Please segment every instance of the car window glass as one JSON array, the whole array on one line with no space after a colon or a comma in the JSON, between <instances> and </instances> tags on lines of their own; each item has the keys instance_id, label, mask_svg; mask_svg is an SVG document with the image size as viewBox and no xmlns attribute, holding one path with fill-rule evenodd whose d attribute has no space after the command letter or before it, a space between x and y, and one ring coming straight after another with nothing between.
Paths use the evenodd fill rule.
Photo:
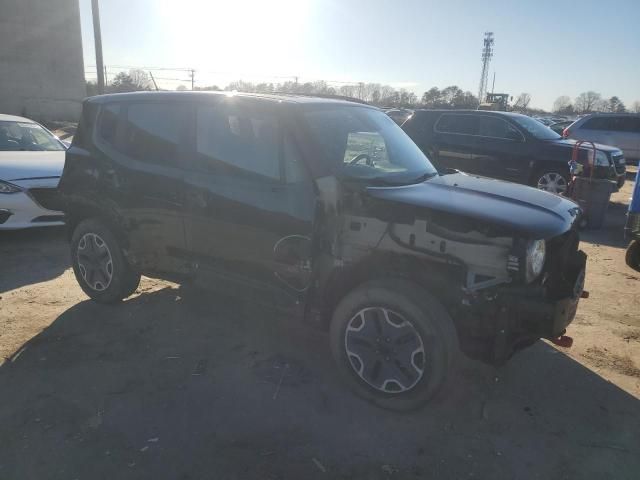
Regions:
<instances>
[{"instance_id":1,"label":"car window glass","mask_svg":"<svg viewBox=\"0 0 640 480\"><path fill-rule=\"evenodd\" d=\"M173 104L151 103L147 104L132 104L128 106L124 137L124 153L140 161L162 165L175 165L178 161L178 150L185 120L186 107Z\"/></svg>"},{"instance_id":2,"label":"car window glass","mask_svg":"<svg viewBox=\"0 0 640 480\"><path fill-rule=\"evenodd\" d=\"M523 137L517 129L507 122L497 117L484 116L479 119L479 129L478 134L481 136L514 140L519 140Z\"/></svg>"},{"instance_id":3,"label":"car window glass","mask_svg":"<svg viewBox=\"0 0 640 480\"><path fill-rule=\"evenodd\" d=\"M280 180L280 159L279 123L275 115L225 105L198 107L197 118L196 149L200 160L210 168L220 171L226 170L230 173L257 175L275 180Z\"/></svg>"},{"instance_id":4,"label":"car window glass","mask_svg":"<svg viewBox=\"0 0 640 480\"><path fill-rule=\"evenodd\" d=\"M586 129L597 130L615 130L615 117L595 117L590 119L589 119L583 124L582 128Z\"/></svg>"},{"instance_id":5,"label":"car window glass","mask_svg":"<svg viewBox=\"0 0 640 480\"><path fill-rule=\"evenodd\" d=\"M302 162L300 151L289 133L284 133L283 150L284 174L286 183L298 183L304 181L306 177L306 173L304 169L305 168Z\"/></svg>"},{"instance_id":6,"label":"car window glass","mask_svg":"<svg viewBox=\"0 0 640 480\"><path fill-rule=\"evenodd\" d=\"M120 113L120 104L110 104L105 106L101 109L99 125L98 126L98 136L104 141L110 144L115 144L118 118Z\"/></svg>"},{"instance_id":7,"label":"car window glass","mask_svg":"<svg viewBox=\"0 0 640 480\"><path fill-rule=\"evenodd\" d=\"M628 116L630 117L618 117L618 130L620 131L632 133L640 133L640 118L634 117Z\"/></svg>"},{"instance_id":8,"label":"car window glass","mask_svg":"<svg viewBox=\"0 0 640 480\"><path fill-rule=\"evenodd\" d=\"M472 135L477 134L478 128L478 118L472 115L458 115L444 114L438 121L436 125L436 130L445 133L467 134Z\"/></svg>"},{"instance_id":9,"label":"car window glass","mask_svg":"<svg viewBox=\"0 0 640 480\"><path fill-rule=\"evenodd\" d=\"M384 139L380 133L374 132L350 132L347 137L347 143L343 160L343 163L350 163L355 161L358 157L363 158L362 163L373 162L380 168L388 171L401 170L401 167L395 167L390 164Z\"/></svg>"}]
</instances>

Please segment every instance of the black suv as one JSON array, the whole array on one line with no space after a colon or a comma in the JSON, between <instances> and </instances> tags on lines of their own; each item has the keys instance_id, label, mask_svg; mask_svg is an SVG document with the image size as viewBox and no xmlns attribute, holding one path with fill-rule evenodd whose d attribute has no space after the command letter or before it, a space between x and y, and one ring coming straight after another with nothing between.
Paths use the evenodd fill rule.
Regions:
<instances>
[{"instance_id":1,"label":"black suv","mask_svg":"<svg viewBox=\"0 0 640 480\"><path fill-rule=\"evenodd\" d=\"M360 395L390 409L409 409L429 399L443 383L460 348L470 356L492 362L503 362L515 351L542 338L557 339L573 319L583 287L586 256L578 248L577 220L581 212L573 202L532 188L456 173L439 175L423 153L387 115L373 107L342 101L281 95L218 94L203 92L147 92L94 97L85 101L78 132L68 153L60 186L69 228L73 269L81 288L96 302L118 302L135 291L141 274L194 283L229 295L240 296L292 313L329 329L331 349L340 370Z\"/></svg>"},{"instance_id":2,"label":"black suv","mask_svg":"<svg viewBox=\"0 0 640 480\"><path fill-rule=\"evenodd\" d=\"M405 131L427 155L438 169L454 168L466 172L533 186L554 193L563 193L567 187L569 176L568 163L571 159L575 141L566 139L531 117L514 113L465 110L418 110L401 126ZM626 167L623 152L618 148L597 144L594 177L615 180L619 188L624 184ZM586 165L592 164L593 148L586 144L580 147L578 161Z\"/></svg>"}]
</instances>

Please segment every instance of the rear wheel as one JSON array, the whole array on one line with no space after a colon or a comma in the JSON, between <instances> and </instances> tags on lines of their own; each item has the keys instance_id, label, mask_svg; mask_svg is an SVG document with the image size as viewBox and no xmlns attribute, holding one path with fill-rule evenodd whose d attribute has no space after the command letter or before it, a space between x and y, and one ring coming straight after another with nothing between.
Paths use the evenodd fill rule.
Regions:
<instances>
[{"instance_id":1,"label":"rear wheel","mask_svg":"<svg viewBox=\"0 0 640 480\"><path fill-rule=\"evenodd\" d=\"M81 222L74 230L71 240L71 251L72 265L77 281L84 292L95 301L102 303L115 303L130 295L138 286L140 279L140 274L134 272L128 263L116 238L107 226L97 220L90 219Z\"/></svg>"},{"instance_id":2,"label":"rear wheel","mask_svg":"<svg viewBox=\"0 0 640 480\"><path fill-rule=\"evenodd\" d=\"M560 195L565 193L568 187L569 180L567 175L551 168L544 168L537 171L533 178L533 185L539 189L552 193Z\"/></svg>"},{"instance_id":3,"label":"rear wheel","mask_svg":"<svg viewBox=\"0 0 640 480\"><path fill-rule=\"evenodd\" d=\"M394 410L408 410L416 408L428 401L441 388L451 369L458 350L456 332L450 317L440 303L427 292L412 283L401 280L368 282L348 294L339 304L332 317L330 339L333 356L343 376L358 395L382 407Z\"/></svg>"}]
</instances>

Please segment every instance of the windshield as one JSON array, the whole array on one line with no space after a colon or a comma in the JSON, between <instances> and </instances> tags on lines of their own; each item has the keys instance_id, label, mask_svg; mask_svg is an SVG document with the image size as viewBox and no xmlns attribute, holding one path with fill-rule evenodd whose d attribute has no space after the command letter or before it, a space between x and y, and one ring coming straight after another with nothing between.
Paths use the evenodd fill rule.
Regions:
<instances>
[{"instance_id":1,"label":"windshield","mask_svg":"<svg viewBox=\"0 0 640 480\"><path fill-rule=\"evenodd\" d=\"M409 183L419 181L437 173L427 158L415 144L393 120L380 111L364 107L326 107L305 111L305 117L312 135L325 155L326 159L335 167L337 173L353 178L368 180L378 180L388 183Z\"/></svg>"},{"instance_id":2,"label":"windshield","mask_svg":"<svg viewBox=\"0 0 640 480\"><path fill-rule=\"evenodd\" d=\"M4 121L0 121L0 151L59 151L64 150L64 146L49 132L36 123L26 122Z\"/></svg>"},{"instance_id":3,"label":"windshield","mask_svg":"<svg viewBox=\"0 0 640 480\"><path fill-rule=\"evenodd\" d=\"M510 118L531 135L536 138L542 140L553 140L562 138L561 136L537 120L523 115L515 115Z\"/></svg>"}]
</instances>

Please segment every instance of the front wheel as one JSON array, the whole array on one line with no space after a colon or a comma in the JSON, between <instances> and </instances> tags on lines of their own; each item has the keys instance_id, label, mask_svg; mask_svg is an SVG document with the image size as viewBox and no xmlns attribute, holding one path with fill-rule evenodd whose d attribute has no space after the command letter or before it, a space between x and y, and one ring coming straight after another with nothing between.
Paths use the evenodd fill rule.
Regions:
<instances>
[{"instance_id":1,"label":"front wheel","mask_svg":"<svg viewBox=\"0 0 640 480\"><path fill-rule=\"evenodd\" d=\"M330 341L333 356L341 373L357 394L377 405L393 410L411 410L424 404L441 388L451 369L458 351L456 331L451 319L440 303L427 292L412 283L402 280L372 281L359 287L350 293L339 303L332 317L330 332Z\"/></svg>"},{"instance_id":2,"label":"front wheel","mask_svg":"<svg viewBox=\"0 0 640 480\"><path fill-rule=\"evenodd\" d=\"M92 299L101 303L115 303L125 298L135 291L140 281L140 274L132 270L123 253L121 246L109 228L99 221L94 219L90 219L81 222L74 230L71 240L71 253L72 265L76 279L84 292Z\"/></svg>"},{"instance_id":3,"label":"front wheel","mask_svg":"<svg viewBox=\"0 0 640 480\"><path fill-rule=\"evenodd\" d=\"M625 259L628 266L636 271L640 272L640 240L633 240L628 247L626 253Z\"/></svg>"}]
</instances>

